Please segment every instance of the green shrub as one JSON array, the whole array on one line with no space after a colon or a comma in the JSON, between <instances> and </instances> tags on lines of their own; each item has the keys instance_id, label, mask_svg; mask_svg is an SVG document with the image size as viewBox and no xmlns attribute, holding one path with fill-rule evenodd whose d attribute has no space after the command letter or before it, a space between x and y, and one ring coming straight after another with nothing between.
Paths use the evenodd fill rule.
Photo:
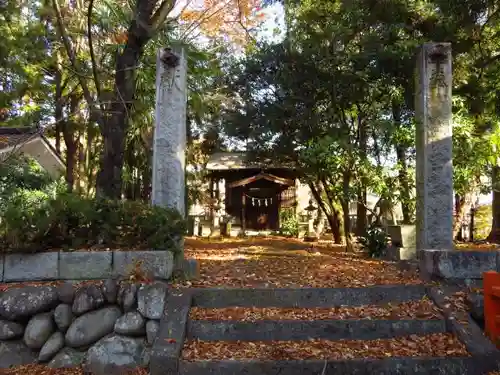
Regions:
<instances>
[{"instance_id":1,"label":"green shrub","mask_svg":"<svg viewBox=\"0 0 500 375\"><path fill-rule=\"evenodd\" d=\"M177 212L159 207L152 207L148 204L141 202L117 201L85 198L73 193L65 192L53 195L43 191L20 191L13 196L3 211L3 219L0 224L0 235L5 251L37 251L54 248L60 248L69 250L97 245L105 247L131 249L140 248L176 250L178 238L184 235L186 228L185 222Z\"/></svg>"},{"instance_id":2,"label":"green shrub","mask_svg":"<svg viewBox=\"0 0 500 375\"><path fill-rule=\"evenodd\" d=\"M284 209L279 212L280 227L279 232L281 235L293 237L297 237L299 233L299 226L297 218L295 214L294 210L288 209Z\"/></svg>"},{"instance_id":3,"label":"green shrub","mask_svg":"<svg viewBox=\"0 0 500 375\"><path fill-rule=\"evenodd\" d=\"M359 238L359 241L364 251L367 252L370 257L374 258L379 257L383 255L387 247L388 243L388 236L386 232L380 227L372 226L367 231L365 236Z\"/></svg>"}]
</instances>

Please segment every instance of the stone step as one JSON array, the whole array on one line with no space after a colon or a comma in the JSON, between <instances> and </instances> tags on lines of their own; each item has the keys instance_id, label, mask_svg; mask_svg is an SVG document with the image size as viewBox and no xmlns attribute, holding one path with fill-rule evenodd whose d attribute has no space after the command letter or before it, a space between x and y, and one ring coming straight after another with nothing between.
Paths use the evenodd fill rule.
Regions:
<instances>
[{"instance_id":1,"label":"stone step","mask_svg":"<svg viewBox=\"0 0 500 375\"><path fill-rule=\"evenodd\" d=\"M270 375L348 375L352 374L361 375L422 375L435 374L458 375L475 375L486 374L495 368L490 361L484 361L480 358L474 357L419 358L404 357L383 359L368 359L324 361L309 360L301 361L236 361L232 360L212 361L197 361L193 362L183 361L179 363L178 373L184 375L237 375L241 374Z\"/></svg>"},{"instance_id":2,"label":"stone step","mask_svg":"<svg viewBox=\"0 0 500 375\"><path fill-rule=\"evenodd\" d=\"M280 288L264 288L256 289L240 288L228 289L210 288L204 289L200 288L193 291L192 298L192 306L207 308L240 307L265 307L298 308L329 307L370 305L402 302L422 299L426 294L426 285L383 285L355 288L298 288L294 289Z\"/></svg>"},{"instance_id":3,"label":"stone step","mask_svg":"<svg viewBox=\"0 0 500 375\"><path fill-rule=\"evenodd\" d=\"M288 289L218 289L214 288L182 290L171 290L168 295L165 312L160 325L160 331L151 351L150 375L257 374L268 375L389 374L415 374L480 375L499 368L499 351L482 336L472 324L462 325L446 313L444 319L418 320L314 320L310 321L290 320L230 321L206 320L189 320L189 311L192 306L203 308L249 307L304 308L373 305L419 300L427 296L436 302L439 298L436 291L423 285L389 285L361 288L310 288ZM359 340L379 339L444 332L453 332L466 345L471 357L399 357L380 359L352 359L325 361L312 360L296 361L267 361L225 360L189 361L182 359L182 351L186 339L198 339L204 341L292 341L307 340L311 338L336 341L344 339Z\"/></svg>"},{"instance_id":4,"label":"stone step","mask_svg":"<svg viewBox=\"0 0 500 375\"><path fill-rule=\"evenodd\" d=\"M312 339L339 340L347 339L354 340L363 340L380 339L407 336L414 334L421 335L433 333L442 333L447 332L446 321L437 319L427 320L366 320L351 320L285 321L273 320L246 322L234 321L190 320L187 324L187 338L208 341L298 341Z\"/></svg>"}]
</instances>

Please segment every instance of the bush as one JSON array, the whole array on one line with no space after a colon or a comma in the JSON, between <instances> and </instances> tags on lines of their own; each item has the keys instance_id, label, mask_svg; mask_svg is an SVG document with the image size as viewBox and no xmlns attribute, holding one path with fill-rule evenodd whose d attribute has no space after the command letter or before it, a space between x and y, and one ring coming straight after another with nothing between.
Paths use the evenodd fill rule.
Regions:
<instances>
[{"instance_id":1,"label":"bush","mask_svg":"<svg viewBox=\"0 0 500 375\"><path fill-rule=\"evenodd\" d=\"M178 238L184 235L187 226L179 213L171 210L152 206L142 202L116 201L85 198L73 193L64 192L52 195L46 192L22 190L13 195L3 211L3 219L0 225L0 237L3 243L3 248L9 251L37 251L55 248L59 248L68 250L89 247L97 245L105 247L130 249L139 248L176 250Z\"/></svg>"},{"instance_id":2,"label":"bush","mask_svg":"<svg viewBox=\"0 0 500 375\"><path fill-rule=\"evenodd\" d=\"M364 251L366 251L370 257L374 258L382 256L387 248L389 239L387 234L381 227L371 226L367 231L365 236L359 238L359 241Z\"/></svg>"},{"instance_id":3,"label":"bush","mask_svg":"<svg viewBox=\"0 0 500 375\"><path fill-rule=\"evenodd\" d=\"M287 209L289 210L281 210L279 214L280 218L280 227L279 232L281 235L293 237L297 237L299 233L299 226L298 221L295 214L293 210Z\"/></svg>"}]
</instances>

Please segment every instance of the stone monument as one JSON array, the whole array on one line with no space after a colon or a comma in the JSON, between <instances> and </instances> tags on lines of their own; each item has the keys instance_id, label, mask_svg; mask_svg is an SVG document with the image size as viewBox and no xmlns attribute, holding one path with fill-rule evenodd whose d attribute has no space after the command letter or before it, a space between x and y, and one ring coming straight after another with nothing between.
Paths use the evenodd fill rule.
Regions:
<instances>
[{"instance_id":1,"label":"stone monument","mask_svg":"<svg viewBox=\"0 0 500 375\"><path fill-rule=\"evenodd\" d=\"M153 149L152 204L177 209L184 217L186 214L185 156L186 146L186 125L187 89L187 63L184 49L180 47L162 49L158 51L157 60L155 123ZM183 251L177 256L176 266L181 268L183 259ZM182 239L179 247L183 249Z\"/></svg>"},{"instance_id":2,"label":"stone monument","mask_svg":"<svg viewBox=\"0 0 500 375\"><path fill-rule=\"evenodd\" d=\"M452 56L450 43L426 43L420 49L417 61L416 78L415 112L416 122L416 214L417 220L416 225L417 251L426 249L447 250L453 249L453 181L452 158Z\"/></svg>"}]
</instances>

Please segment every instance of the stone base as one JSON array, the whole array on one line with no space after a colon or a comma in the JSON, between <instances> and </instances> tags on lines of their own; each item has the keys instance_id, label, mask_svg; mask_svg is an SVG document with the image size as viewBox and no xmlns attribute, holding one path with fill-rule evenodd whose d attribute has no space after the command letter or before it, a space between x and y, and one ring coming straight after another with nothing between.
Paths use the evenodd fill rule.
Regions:
<instances>
[{"instance_id":1,"label":"stone base","mask_svg":"<svg viewBox=\"0 0 500 375\"><path fill-rule=\"evenodd\" d=\"M499 256L500 252L494 251L459 251L453 250L449 251L441 250L422 250L419 255L420 269L421 273L426 277L432 279L441 279L459 281L478 279L482 279L484 271L498 271L500 264Z\"/></svg>"},{"instance_id":2,"label":"stone base","mask_svg":"<svg viewBox=\"0 0 500 375\"><path fill-rule=\"evenodd\" d=\"M408 248L391 246L387 248L384 257L385 258L389 260L397 261L404 260L411 260L416 259L417 255L416 249L414 248Z\"/></svg>"},{"instance_id":3,"label":"stone base","mask_svg":"<svg viewBox=\"0 0 500 375\"><path fill-rule=\"evenodd\" d=\"M397 247L408 248L416 248L416 225L391 225L387 227L388 234L391 238L392 244Z\"/></svg>"},{"instance_id":4,"label":"stone base","mask_svg":"<svg viewBox=\"0 0 500 375\"><path fill-rule=\"evenodd\" d=\"M200 275L199 263L194 259L185 259L183 265L184 277L188 280L195 280L199 279Z\"/></svg>"}]
</instances>

